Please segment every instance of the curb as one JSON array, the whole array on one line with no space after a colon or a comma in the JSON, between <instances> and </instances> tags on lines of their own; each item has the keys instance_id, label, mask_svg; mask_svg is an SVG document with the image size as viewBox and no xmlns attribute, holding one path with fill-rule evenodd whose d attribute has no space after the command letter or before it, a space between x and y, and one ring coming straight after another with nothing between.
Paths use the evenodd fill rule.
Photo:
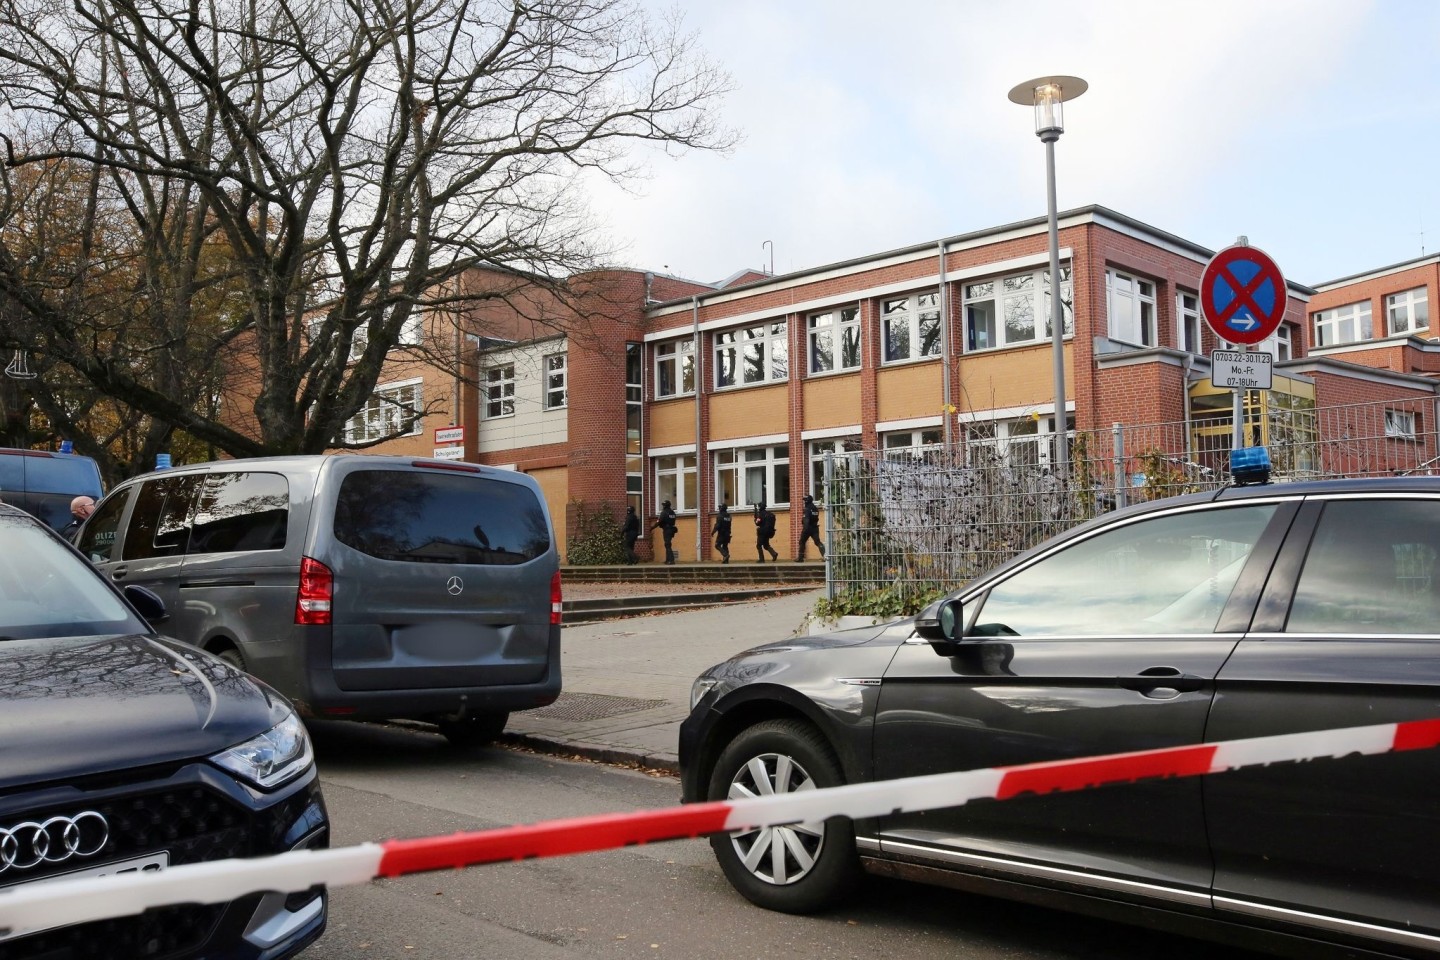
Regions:
<instances>
[{"instance_id":1,"label":"curb","mask_svg":"<svg viewBox=\"0 0 1440 960\"><path fill-rule=\"evenodd\" d=\"M565 602L562 607L562 620L565 625L570 626L638 616L658 612L675 612L771 599L792 594L810 592L818 588L808 585L782 585L763 588L710 592L646 595L635 597L585 599Z\"/></svg>"},{"instance_id":2,"label":"curb","mask_svg":"<svg viewBox=\"0 0 1440 960\"><path fill-rule=\"evenodd\" d=\"M579 756L585 759L606 764L649 769L662 771L673 776L679 776L678 758L665 755L658 756L614 747L564 741L535 735L507 731L494 743L503 747L516 747L540 754L555 756Z\"/></svg>"}]
</instances>

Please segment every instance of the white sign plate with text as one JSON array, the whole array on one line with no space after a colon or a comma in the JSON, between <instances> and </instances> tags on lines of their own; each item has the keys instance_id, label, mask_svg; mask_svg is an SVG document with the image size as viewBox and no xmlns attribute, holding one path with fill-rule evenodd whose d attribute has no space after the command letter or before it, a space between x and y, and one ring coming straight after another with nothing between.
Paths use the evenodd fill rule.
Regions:
<instances>
[{"instance_id":1,"label":"white sign plate with text","mask_svg":"<svg viewBox=\"0 0 1440 960\"><path fill-rule=\"evenodd\" d=\"M432 459L441 460L462 460L464 456L464 448L460 447L446 447L442 448L435 448Z\"/></svg>"},{"instance_id":2,"label":"white sign plate with text","mask_svg":"<svg viewBox=\"0 0 1440 960\"><path fill-rule=\"evenodd\" d=\"M1211 356L1212 371L1211 380L1215 386L1236 389L1270 389L1272 385L1273 355L1267 352L1214 351Z\"/></svg>"}]
</instances>

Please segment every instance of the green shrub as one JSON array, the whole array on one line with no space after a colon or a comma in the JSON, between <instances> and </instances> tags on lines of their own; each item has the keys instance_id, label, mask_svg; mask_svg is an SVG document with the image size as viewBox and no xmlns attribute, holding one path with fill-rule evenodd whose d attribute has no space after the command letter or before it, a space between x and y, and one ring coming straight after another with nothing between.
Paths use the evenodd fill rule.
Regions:
<instances>
[{"instance_id":1,"label":"green shrub","mask_svg":"<svg viewBox=\"0 0 1440 960\"><path fill-rule=\"evenodd\" d=\"M574 565L606 565L627 563L627 558L620 525L615 509L609 503L602 503L593 508L581 500L571 502L574 508L575 527L567 543L567 563Z\"/></svg>"},{"instance_id":2,"label":"green shrub","mask_svg":"<svg viewBox=\"0 0 1440 960\"><path fill-rule=\"evenodd\" d=\"M832 599L823 597L816 605L815 615L818 619L833 621L842 616L863 616L884 619L891 619L918 614L924 607L946 595L949 591L937 584L913 583L902 588L887 587L847 592Z\"/></svg>"}]
</instances>

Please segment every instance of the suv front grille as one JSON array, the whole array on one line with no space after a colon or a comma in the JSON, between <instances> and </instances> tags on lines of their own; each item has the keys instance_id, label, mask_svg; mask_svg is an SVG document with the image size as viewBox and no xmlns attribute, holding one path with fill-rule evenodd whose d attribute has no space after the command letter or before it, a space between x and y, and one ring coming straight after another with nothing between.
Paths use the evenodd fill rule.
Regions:
<instances>
[{"instance_id":1,"label":"suv front grille","mask_svg":"<svg viewBox=\"0 0 1440 960\"><path fill-rule=\"evenodd\" d=\"M199 785L115 796L80 805L26 811L22 816L8 815L0 821L35 820L93 810L105 816L110 828L109 839L101 852L79 863L47 864L14 876L0 874L0 881L15 883L167 850L170 866L279 852L287 849L286 834L316 798L315 784L266 809L254 812L220 793ZM140 915L56 929L0 943L0 960L135 958L157 960L198 949L211 937L229 904L164 907ZM246 898L247 917L257 898Z\"/></svg>"}]
</instances>

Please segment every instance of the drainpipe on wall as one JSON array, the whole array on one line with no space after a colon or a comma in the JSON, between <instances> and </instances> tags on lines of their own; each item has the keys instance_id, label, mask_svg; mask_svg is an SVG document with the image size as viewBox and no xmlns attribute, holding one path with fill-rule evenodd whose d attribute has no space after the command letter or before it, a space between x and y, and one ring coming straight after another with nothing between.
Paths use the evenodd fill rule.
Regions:
<instances>
[{"instance_id":1,"label":"drainpipe on wall","mask_svg":"<svg viewBox=\"0 0 1440 960\"><path fill-rule=\"evenodd\" d=\"M703 361L699 323L699 295L692 295L692 319L693 351L695 370L695 412L696 512L695 558L698 563L701 556L701 546L704 535L703 488L703 458L701 405L704 379L703 374ZM683 489L683 471L680 480Z\"/></svg>"},{"instance_id":2,"label":"drainpipe on wall","mask_svg":"<svg viewBox=\"0 0 1440 960\"><path fill-rule=\"evenodd\" d=\"M939 270L939 303L941 314L942 358L942 393L943 439L947 447L953 442L952 433L952 417L950 411L951 385L951 330L948 289L946 279L946 241L942 240L938 242Z\"/></svg>"},{"instance_id":3,"label":"drainpipe on wall","mask_svg":"<svg viewBox=\"0 0 1440 960\"><path fill-rule=\"evenodd\" d=\"M1188 461L1195 462L1195 456L1193 448L1192 409L1189 391L1189 378L1194 363L1195 355L1187 351L1183 365L1182 384L1182 400L1184 411L1185 449L1185 456Z\"/></svg>"}]
</instances>

